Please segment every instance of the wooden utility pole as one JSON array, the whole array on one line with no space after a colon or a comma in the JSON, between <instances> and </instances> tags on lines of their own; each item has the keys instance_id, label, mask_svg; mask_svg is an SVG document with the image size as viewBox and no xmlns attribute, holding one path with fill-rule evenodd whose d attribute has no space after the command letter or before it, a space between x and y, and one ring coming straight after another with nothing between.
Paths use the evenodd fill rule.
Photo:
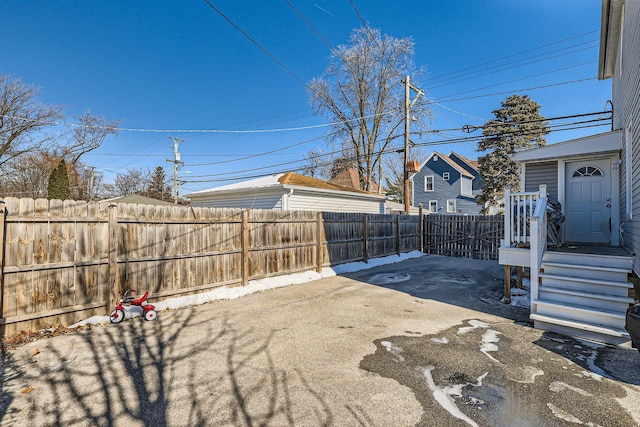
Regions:
<instances>
[{"instance_id":1,"label":"wooden utility pole","mask_svg":"<svg viewBox=\"0 0 640 427\"><path fill-rule=\"evenodd\" d=\"M403 164L404 166L403 170L404 182L404 197L405 213L409 214L411 205L409 176L408 167L408 163L410 159L410 78L407 74L405 78L405 100L404 146L404 160Z\"/></svg>"},{"instance_id":2,"label":"wooden utility pole","mask_svg":"<svg viewBox=\"0 0 640 427\"><path fill-rule=\"evenodd\" d=\"M410 148L411 144L410 137L410 123L411 121L410 110L417 97L425 94L422 90L410 83L410 77L407 75L404 80L405 86L405 102L404 151L404 195L405 213L409 215L411 204L411 188L409 178L408 164L411 158L410 155ZM417 95L413 102L410 99L410 91L412 88L417 94Z\"/></svg>"}]
</instances>

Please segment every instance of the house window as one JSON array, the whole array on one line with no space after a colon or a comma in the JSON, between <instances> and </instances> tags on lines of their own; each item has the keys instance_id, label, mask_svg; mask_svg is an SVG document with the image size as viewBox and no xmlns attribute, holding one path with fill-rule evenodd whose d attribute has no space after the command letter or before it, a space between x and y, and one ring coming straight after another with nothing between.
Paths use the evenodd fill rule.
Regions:
<instances>
[{"instance_id":1,"label":"house window","mask_svg":"<svg viewBox=\"0 0 640 427\"><path fill-rule=\"evenodd\" d=\"M448 181L450 176L449 172L444 172L443 175L443 179L444 181Z\"/></svg>"},{"instance_id":2,"label":"house window","mask_svg":"<svg viewBox=\"0 0 640 427\"><path fill-rule=\"evenodd\" d=\"M430 200L428 205L429 211L429 212L434 213L436 213L438 210L438 205L437 200Z\"/></svg>"},{"instance_id":3,"label":"house window","mask_svg":"<svg viewBox=\"0 0 640 427\"><path fill-rule=\"evenodd\" d=\"M604 176L602 172L599 168L591 166L585 166L576 170L573 174L573 178L580 177L600 176Z\"/></svg>"},{"instance_id":4,"label":"house window","mask_svg":"<svg viewBox=\"0 0 640 427\"><path fill-rule=\"evenodd\" d=\"M424 181L424 191L426 192L430 192L434 191L434 176L432 175L430 176L425 176Z\"/></svg>"},{"instance_id":5,"label":"house window","mask_svg":"<svg viewBox=\"0 0 640 427\"><path fill-rule=\"evenodd\" d=\"M447 212L450 213L455 213L456 211L456 200L454 199L448 199L447 202Z\"/></svg>"},{"instance_id":6,"label":"house window","mask_svg":"<svg viewBox=\"0 0 640 427\"><path fill-rule=\"evenodd\" d=\"M472 197L473 191L472 179L471 178L463 177L461 180L461 195L464 196L468 197Z\"/></svg>"}]
</instances>

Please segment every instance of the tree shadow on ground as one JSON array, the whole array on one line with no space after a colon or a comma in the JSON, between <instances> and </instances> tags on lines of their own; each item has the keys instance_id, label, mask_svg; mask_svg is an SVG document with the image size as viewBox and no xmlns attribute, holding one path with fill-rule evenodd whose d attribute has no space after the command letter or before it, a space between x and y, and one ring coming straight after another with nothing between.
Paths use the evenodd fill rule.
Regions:
<instances>
[{"instance_id":1,"label":"tree shadow on ground","mask_svg":"<svg viewBox=\"0 0 640 427\"><path fill-rule=\"evenodd\" d=\"M234 325L227 319L202 319L197 317L195 307L162 313L156 321L150 322L137 318L31 344L16 351L18 361L9 355L2 367L4 375L12 378L12 386L4 390L0 407L3 425L100 426L129 425L159 426L176 425L292 425L306 424L323 426L333 424L334 416L326 400L315 390L302 371L280 369L269 348L277 331L244 329ZM27 356L37 344L39 353L27 362ZM356 409L352 411L362 419L367 417ZM30 392L21 395L19 390L29 388Z\"/></svg>"}]
</instances>

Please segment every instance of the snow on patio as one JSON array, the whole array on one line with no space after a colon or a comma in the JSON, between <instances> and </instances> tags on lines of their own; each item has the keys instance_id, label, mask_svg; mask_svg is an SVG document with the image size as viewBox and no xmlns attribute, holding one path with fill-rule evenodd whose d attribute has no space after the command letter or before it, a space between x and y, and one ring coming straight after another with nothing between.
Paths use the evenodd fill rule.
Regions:
<instances>
[{"instance_id":1,"label":"snow on patio","mask_svg":"<svg viewBox=\"0 0 640 427\"><path fill-rule=\"evenodd\" d=\"M171 298L158 302L154 302L157 311L199 305L218 300L230 300L239 298L247 295L272 289L305 283L342 274L350 273L389 264L401 262L405 260L421 257L426 255L419 251L414 251L403 254L370 259L368 263L362 262L354 262L323 268L321 272L310 271L255 280L251 281L245 286L238 286L232 287L224 286L198 294ZM86 325L96 325L110 322L109 316L93 316L69 326L75 328ZM136 306L127 308L126 318L132 318L142 315L142 310Z\"/></svg>"}]
</instances>

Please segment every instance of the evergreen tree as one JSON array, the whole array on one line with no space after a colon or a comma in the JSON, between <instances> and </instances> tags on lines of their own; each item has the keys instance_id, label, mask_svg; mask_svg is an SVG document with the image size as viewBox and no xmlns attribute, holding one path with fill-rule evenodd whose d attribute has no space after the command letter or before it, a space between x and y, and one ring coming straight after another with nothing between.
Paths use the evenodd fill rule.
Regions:
<instances>
[{"instance_id":1,"label":"evergreen tree","mask_svg":"<svg viewBox=\"0 0 640 427\"><path fill-rule=\"evenodd\" d=\"M164 169L160 166L155 168L155 169L150 178L149 184L146 192L146 196L160 200L169 201L173 201L172 192L171 188L165 185L166 177Z\"/></svg>"},{"instance_id":2,"label":"evergreen tree","mask_svg":"<svg viewBox=\"0 0 640 427\"><path fill-rule=\"evenodd\" d=\"M547 145L544 136L550 132L548 123L539 111L541 106L526 95L511 95L501 103L501 108L493 111L495 118L486 122L483 128L483 134L485 138L478 143L478 151L488 153L479 158L479 172L485 182L482 194L477 197L478 204L484 205L482 212L486 213L490 207L501 206L504 195L504 188L507 184L512 186L513 191L520 191L521 181L519 168L511 156L514 152Z\"/></svg>"},{"instance_id":3,"label":"evergreen tree","mask_svg":"<svg viewBox=\"0 0 640 427\"><path fill-rule=\"evenodd\" d=\"M49 177L48 185L47 189L48 193L48 200L55 199L65 200L70 198L70 185L66 162L63 158L56 168L52 172Z\"/></svg>"}]
</instances>

